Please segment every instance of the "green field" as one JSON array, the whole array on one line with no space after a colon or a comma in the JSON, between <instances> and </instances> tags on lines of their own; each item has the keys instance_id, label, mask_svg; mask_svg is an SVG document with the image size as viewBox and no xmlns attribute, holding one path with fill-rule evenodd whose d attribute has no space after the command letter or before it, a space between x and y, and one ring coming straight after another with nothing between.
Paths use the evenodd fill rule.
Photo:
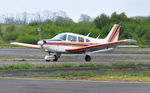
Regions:
<instances>
[{"instance_id":1,"label":"green field","mask_svg":"<svg viewBox=\"0 0 150 93\"><path fill-rule=\"evenodd\" d=\"M65 65L67 64L59 65L54 65L44 66L46 65L36 66L28 63L15 65L4 66L0 67L0 70L17 70L32 69L44 69L59 68L71 68L86 67L106 67L111 66L109 67L114 66L150 66L150 63L141 63L129 62L127 63L112 63L111 65L99 64L95 64L91 63L79 65ZM149 67L145 67L145 69L150 69Z\"/></svg>"},{"instance_id":2,"label":"green field","mask_svg":"<svg viewBox=\"0 0 150 93\"><path fill-rule=\"evenodd\" d=\"M67 68L90 67L108 67L116 66L114 67L120 66L124 67L125 66L138 66L140 67L134 68L125 68L121 69L115 68L105 68L97 70L93 70L75 71L77 70L69 71L60 71L62 70L55 71L51 73L47 74L47 73L43 75L42 74L38 74L36 73L31 75L25 74L23 74L23 77L28 78L52 79L58 79L81 80L86 80L103 81L137 81L150 81L150 73L149 68L150 70L150 64L140 63L128 62L130 63L114 63L110 65L99 64L95 65L90 63L91 64L75 65L62 65L44 66L36 66L31 64L13 65L8 66L0 67L1 73L0 71L0 76L4 76L2 75L6 73L2 71L5 70L17 70L32 69L52 69L57 68L55 69L63 68ZM144 71L147 70L149 71ZM134 71L131 71L132 70Z\"/></svg>"}]
</instances>

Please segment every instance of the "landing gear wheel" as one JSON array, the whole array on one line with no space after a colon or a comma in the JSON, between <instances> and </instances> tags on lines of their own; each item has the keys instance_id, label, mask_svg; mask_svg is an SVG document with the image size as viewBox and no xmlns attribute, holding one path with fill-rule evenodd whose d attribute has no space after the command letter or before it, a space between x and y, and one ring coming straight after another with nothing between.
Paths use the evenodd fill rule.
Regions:
<instances>
[{"instance_id":1,"label":"landing gear wheel","mask_svg":"<svg viewBox=\"0 0 150 93\"><path fill-rule=\"evenodd\" d=\"M85 56L85 61L88 61L86 62L91 61L91 57L88 55Z\"/></svg>"},{"instance_id":2,"label":"landing gear wheel","mask_svg":"<svg viewBox=\"0 0 150 93\"><path fill-rule=\"evenodd\" d=\"M52 60L46 60L46 62L50 62Z\"/></svg>"},{"instance_id":3,"label":"landing gear wheel","mask_svg":"<svg viewBox=\"0 0 150 93\"><path fill-rule=\"evenodd\" d=\"M56 62L58 61L58 57L55 55L54 54L55 59L52 60Z\"/></svg>"}]
</instances>

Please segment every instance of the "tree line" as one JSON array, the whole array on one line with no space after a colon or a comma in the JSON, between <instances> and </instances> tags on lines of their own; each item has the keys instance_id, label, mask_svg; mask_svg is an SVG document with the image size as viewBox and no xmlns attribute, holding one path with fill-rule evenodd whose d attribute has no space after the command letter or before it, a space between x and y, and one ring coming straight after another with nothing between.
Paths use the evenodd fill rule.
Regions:
<instances>
[{"instance_id":1,"label":"tree line","mask_svg":"<svg viewBox=\"0 0 150 93\"><path fill-rule=\"evenodd\" d=\"M100 38L105 38L106 36L109 32L114 24L121 24L121 29L119 39L128 39L128 38L137 40L138 41L137 44L150 44L149 42L150 38L150 17L139 17L141 16L131 18L127 17L125 13L122 13L118 14L115 12L110 15L112 16L109 16L105 14L101 14L96 17L97 18L92 18L89 16L85 14L83 14L81 15L78 23L74 22L71 18L68 17L66 13L61 11L61 13L53 15L48 14L48 12L44 14L48 16L45 18L40 15L35 15L37 16L33 20L27 21L30 19L26 17L28 15L24 15L24 17L22 17L21 21L8 21L9 17L7 20L7 22L3 21L0 26L0 42L1 44L8 43L14 41L28 43L36 44L39 39L37 30L40 26L41 30L43 40L44 39L49 39L60 33L67 32L77 33L79 34L86 35L90 32L91 33L90 36L96 38L99 34L100 36Z\"/></svg>"}]
</instances>

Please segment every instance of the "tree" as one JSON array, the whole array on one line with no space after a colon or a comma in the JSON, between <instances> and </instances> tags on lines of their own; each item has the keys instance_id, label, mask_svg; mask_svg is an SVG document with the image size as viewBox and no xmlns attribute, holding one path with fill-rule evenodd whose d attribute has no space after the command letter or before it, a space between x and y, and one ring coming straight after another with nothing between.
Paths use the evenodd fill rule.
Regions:
<instances>
[{"instance_id":1,"label":"tree","mask_svg":"<svg viewBox=\"0 0 150 93\"><path fill-rule=\"evenodd\" d=\"M42 17L40 13L37 13L36 15L36 19L38 22L42 22Z\"/></svg>"},{"instance_id":2,"label":"tree","mask_svg":"<svg viewBox=\"0 0 150 93\"><path fill-rule=\"evenodd\" d=\"M28 16L27 12L24 12L22 15L23 24L27 24L28 22L28 17L26 16Z\"/></svg>"},{"instance_id":3,"label":"tree","mask_svg":"<svg viewBox=\"0 0 150 93\"><path fill-rule=\"evenodd\" d=\"M113 14L112 12L111 18L110 18L112 23L116 24L114 23L119 24L121 23L119 22L127 22L128 19L126 15L124 14L126 13L117 14L115 11Z\"/></svg>"},{"instance_id":4,"label":"tree","mask_svg":"<svg viewBox=\"0 0 150 93\"><path fill-rule=\"evenodd\" d=\"M95 25L98 26L96 27L100 29L105 26L109 24L110 24L110 19L107 15L103 14L99 15L101 16L96 17L95 21L94 19Z\"/></svg>"},{"instance_id":5,"label":"tree","mask_svg":"<svg viewBox=\"0 0 150 93\"><path fill-rule=\"evenodd\" d=\"M91 17L85 14L81 14L79 20L79 22L90 22L91 21Z\"/></svg>"},{"instance_id":6,"label":"tree","mask_svg":"<svg viewBox=\"0 0 150 93\"><path fill-rule=\"evenodd\" d=\"M55 20L57 21L55 22L62 22L62 23L66 22L73 23L73 20L71 18L65 17L57 16Z\"/></svg>"},{"instance_id":7,"label":"tree","mask_svg":"<svg viewBox=\"0 0 150 93\"><path fill-rule=\"evenodd\" d=\"M0 23L0 37L2 37L2 28Z\"/></svg>"},{"instance_id":8,"label":"tree","mask_svg":"<svg viewBox=\"0 0 150 93\"><path fill-rule=\"evenodd\" d=\"M14 24L15 23L15 19L12 15L11 17L3 15L5 16L3 16L4 18L4 24Z\"/></svg>"}]
</instances>

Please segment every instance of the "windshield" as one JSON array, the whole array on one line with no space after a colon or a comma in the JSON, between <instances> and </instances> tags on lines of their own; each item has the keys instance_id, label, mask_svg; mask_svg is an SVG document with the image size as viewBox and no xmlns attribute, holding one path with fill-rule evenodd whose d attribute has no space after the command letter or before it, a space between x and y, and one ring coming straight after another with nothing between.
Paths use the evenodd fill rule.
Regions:
<instances>
[{"instance_id":1,"label":"windshield","mask_svg":"<svg viewBox=\"0 0 150 93\"><path fill-rule=\"evenodd\" d=\"M66 40L66 34L62 33L63 34L59 34L52 38L53 39L57 39Z\"/></svg>"}]
</instances>

